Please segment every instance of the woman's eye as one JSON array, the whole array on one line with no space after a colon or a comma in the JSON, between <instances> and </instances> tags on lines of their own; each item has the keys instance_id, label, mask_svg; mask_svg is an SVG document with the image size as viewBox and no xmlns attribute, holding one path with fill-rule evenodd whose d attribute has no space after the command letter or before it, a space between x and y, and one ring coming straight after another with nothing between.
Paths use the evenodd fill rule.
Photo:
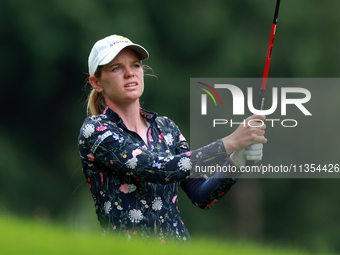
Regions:
<instances>
[{"instance_id":1,"label":"woman's eye","mask_svg":"<svg viewBox=\"0 0 340 255\"><path fill-rule=\"evenodd\" d=\"M139 68L140 66L140 64L135 64L134 66L135 68Z\"/></svg>"}]
</instances>

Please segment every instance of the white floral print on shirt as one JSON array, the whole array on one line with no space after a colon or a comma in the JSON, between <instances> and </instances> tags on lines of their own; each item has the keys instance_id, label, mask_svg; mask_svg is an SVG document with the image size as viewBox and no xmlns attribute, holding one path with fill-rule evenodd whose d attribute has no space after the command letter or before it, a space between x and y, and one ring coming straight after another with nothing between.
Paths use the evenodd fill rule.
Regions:
<instances>
[{"instance_id":1,"label":"white floral print on shirt","mask_svg":"<svg viewBox=\"0 0 340 255\"><path fill-rule=\"evenodd\" d=\"M129 213L129 217L132 223L138 223L143 219L143 215L141 211L140 210L132 209L134 210L130 210Z\"/></svg>"},{"instance_id":2,"label":"white floral print on shirt","mask_svg":"<svg viewBox=\"0 0 340 255\"><path fill-rule=\"evenodd\" d=\"M152 205L152 209L156 211L158 211L162 209L163 203L161 197L157 197L153 200Z\"/></svg>"},{"instance_id":3,"label":"white floral print on shirt","mask_svg":"<svg viewBox=\"0 0 340 255\"><path fill-rule=\"evenodd\" d=\"M94 125L92 124L87 124L83 129L83 134L85 138L89 138L95 130Z\"/></svg>"},{"instance_id":4,"label":"white floral print on shirt","mask_svg":"<svg viewBox=\"0 0 340 255\"><path fill-rule=\"evenodd\" d=\"M167 144L171 146L172 145L174 140L172 135L173 134L169 133L168 134L164 136L164 138Z\"/></svg>"},{"instance_id":5,"label":"white floral print on shirt","mask_svg":"<svg viewBox=\"0 0 340 255\"><path fill-rule=\"evenodd\" d=\"M190 158L184 157L185 158L181 158L178 163L178 168L179 166L180 170L185 171L189 171L191 168L191 163Z\"/></svg>"}]
</instances>

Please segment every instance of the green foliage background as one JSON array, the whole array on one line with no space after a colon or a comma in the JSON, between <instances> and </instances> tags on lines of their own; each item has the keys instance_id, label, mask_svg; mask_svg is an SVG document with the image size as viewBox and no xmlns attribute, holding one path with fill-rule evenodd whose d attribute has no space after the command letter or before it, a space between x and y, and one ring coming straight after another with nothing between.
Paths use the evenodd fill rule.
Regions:
<instances>
[{"instance_id":1,"label":"green foliage background","mask_svg":"<svg viewBox=\"0 0 340 255\"><path fill-rule=\"evenodd\" d=\"M91 197L82 174L77 148L77 138L80 127L86 115L84 104L86 100L87 58L94 41L111 34L120 34L147 48L151 57L144 63L152 67L158 78L146 78L146 90L142 98L145 108L170 117L178 124L185 136L189 139L189 78L194 77L262 77L275 4L275 0L209 1L192 0L174 1L145 0L141 1L85 0L11 0L0 2L0 24L1 87L0 100L2 107L0 123L0 212L56 221L78 230L98 229ZM340 246L337 237L339 233L340 193L339 179L272 179L268 180L241 180L224 199L208 211L201 211L195 208L183 193L180 198L182 216L193 237L203 234L224 239L231 238L250 239L263 242L295 245L316 251L326 246L340 252ZM336 0L282 0L270 72L270 77L337 77L340 64L340 20L339 16L340 2ZM327 94L328 102L320 102L312 97L312 107L324 106L327 120L317 129L311 128L293 136L307 140L316 139L320 133L328 138L308 147L319 157L327 157L331 152L332 163L338 163L339 141L336 127L338 123L338 90ZM293 144L275 147L275 141L281 141L281 137L271 137L270 150L293 157L306 157L308 151L302 150L293 155L289 153Z\"/></svg>"}]
</instances>

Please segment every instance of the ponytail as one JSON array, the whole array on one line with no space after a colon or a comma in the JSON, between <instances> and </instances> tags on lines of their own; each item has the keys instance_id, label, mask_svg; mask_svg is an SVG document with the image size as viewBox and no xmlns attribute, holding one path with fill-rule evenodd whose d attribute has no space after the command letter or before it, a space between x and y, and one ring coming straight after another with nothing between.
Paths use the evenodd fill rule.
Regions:
<instances>
[{"instance_id":1,"label":"ponytail","mask_svg":"<svg viewBox=\"0 0 340 255\"><path fill-rule=\"evenodd\" d=\"M102 93L97 91L93 89L92 90L89 95L87 105L87 112L88 116L92 115L96 115L101 114L104 110L106 106L105 100Z\"/></svg>"},{"instance_id":2,"label":"ponytail","mask_svg":"<svg viewBox=\"0 0 340 255\"><path fill-rule=\"evenodd\" d=\"M102 113L106 107L106 103L102 93L97 91L92 88L92 89L88 97L87 106L87 114L88 116L102 114ZM98 66L98 67L94 74L95 78L100 78L101 76L102 66Z\"/></svg>"}]
</instances>

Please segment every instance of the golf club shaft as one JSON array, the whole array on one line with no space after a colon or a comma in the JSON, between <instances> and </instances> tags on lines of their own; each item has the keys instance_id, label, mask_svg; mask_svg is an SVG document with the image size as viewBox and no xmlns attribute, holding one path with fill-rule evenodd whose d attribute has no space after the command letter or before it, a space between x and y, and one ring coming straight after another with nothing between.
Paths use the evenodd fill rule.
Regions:
<instances>
[{"instance_id":1,"label":"golf club shaft","mask_svg":"<svg viewBox=\"0 0 340 255\"><path fill-rule=\"evenodd\" d=\"M266 87L269 70L271 58L272 51L275 35L278 17L279 8L280 2L280 0L277 0L275 11L274 18L272 26L270 39L268 48L265 66L262 82L261 88L259 96L259 99L257 107L258 110L262 110L263 108L264 102L264 98Z\"/></svg>"},{"instance_id":2,"label":"golf club shaft","mask_svg":"<svg viewBox=\"0 0 340 255\"><path fill-rule=\"evenodd\" d=\"M275 11L274 18L272 26L270 39L267 54L264 72L262 82L261 88L260 90L258 103L256 109L258 110L262 110L264 106L265 93L267 81L269 70L273 45L275 36L279 9L280 4L280 0L277 0ZM254 165L254 161L247 161L247 166L251 166Z\"/></svg>"}]
</instances>

